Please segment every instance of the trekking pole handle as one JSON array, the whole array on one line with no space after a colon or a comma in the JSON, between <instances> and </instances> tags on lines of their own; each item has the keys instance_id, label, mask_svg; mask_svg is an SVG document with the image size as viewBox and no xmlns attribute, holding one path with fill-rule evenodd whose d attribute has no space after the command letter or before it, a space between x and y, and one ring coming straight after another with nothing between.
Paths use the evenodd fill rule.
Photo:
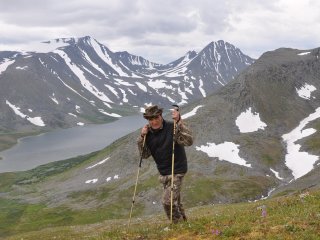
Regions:
<instances>
[{"instance_id":1,"label":"trekking pole handle","mask_svg":"<svg viewBox=\"0 0 320 240\"><path fill-rule=\"evenodd\" d=\"M145 145L146 137L146 135L143 136L143 141L141 153L140 158L139 166L141 169L142 161L143 153Z\"/></svg>"}]
</instances>

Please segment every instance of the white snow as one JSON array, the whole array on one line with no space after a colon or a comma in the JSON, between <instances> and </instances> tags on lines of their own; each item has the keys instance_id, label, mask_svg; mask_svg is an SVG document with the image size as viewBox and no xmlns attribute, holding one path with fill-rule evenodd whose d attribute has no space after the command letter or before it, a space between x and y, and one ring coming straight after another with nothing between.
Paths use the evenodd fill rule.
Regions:
<instances>
[{"instance_id":1,"label":"white snow","mask_svg":"<svg viewBox=\"0 0 320 240\"><path fill-rule=\"evenodd\" d=\"M134 85L128 82L124 81L121 79L117 79L115 78L114 80L121 85L128 86L134 86Z\"/></svg>"},{"instance_id":2,"label":"white snow","mask_svg":"<svg viewBox=\"0 0 320 240\"><path fill-rule=\"evenodd\" d=\"M80 106L76 105L75 104L75 108L78 113L81 113L81 111L80 108L81 110Z\"/></svg>"},{"instance_id":3,"label":"white snow","mask_svg":"<svg viewBox=\"0 0 320 240\"><path fill-rule=\"evenodd\" d=\"M107 158L93 165L86 168L87 169L91 169L106 162L110 157L107 157Z\"/></svg>"},{"instance_id":4,"label":"white snow","mask_svg":"<svg viewBox=\"0 0 320 240\"><path fill-rule=\"evenodd\" d=\"M294 143L300 139L301 139L311 135L317 131L312 128L304 129L305 126L310 122L316 119L320 118L320 106L315 112L311 114L300 122L299 126L294 129L290 132L281 136L287 145L287 153L285 157L285 162L288 168L292 170L292 173L295 179L297 179L303 176L312 170L314 164L319 158L318 156L309 154L306 152L299 152L301 145Z\"/></svg>"},{"instance_id":5,"label":"white snow","mask_svg":"<svg viewBox=\"0 0 320 240\"><path fill-rule=\"evenodd\" d=\"M105 47L104 50L106 52L103 52L101 47L97 42L95 39L94 41L90 41L89 44L93 47L95 51L102 60L107 63L110 67L114 69L115 73L116 72L121 76L129 77L129 75L122 70L118 65L113 63L110 57L107 53Z\"/></svg>"},{"instance_id":6,"label":"white snow","mask_svg":"<svg viewBox=\"0 0 320 240\"><path fill-rule=\"evenodd\" d=\"M90 179L92 180L88 180L84 183L88 184L93 183L93 184L97 182L99 180L97 179Z\"/></svg>"},{"instance_id":7,"label":"white snow","mask_svg":"<svg viewBox=\"0 0 320 240\"><path fill-rule=\"evenodd\" d=\"M54 103L55 102L58 106L59 104L59 103L57 99L56 100L55 95L53 92L52 97L50 97Z\"/></svg>"},{"instance_id":8,"label":"white snow","mask_svg":"<svg viewBox=\"0 0 320 240\"><path fill-rule=\"evenodd\" d=\"M191 111L187 113L182 115L182 117L181 115L182 119L186 119L190 117L195 115L198 109L204 106L205 105L200 105L196 107Z\"/></svg>"},{"instance_id":9,"label":"white snow","mask_svg":"<svg viewBox=\"0 0 320 240\"><path fill-rule=\"evenodd\" d=\"M78 122L77 125L79 126L83 126L85 124L81 122Z\"/></svg>"},{"instance_id":10,"label":"white snow","mask_svg":"<svg viewBox=\"0 0 320 240\"><path fill-rule=\"evenodd\" d=\"M282 180L284 179L280 177L279 173L271 168L270 169L275 175L278 179Z\"/></svg>"},{"instance_id":11,"label":"white snow","mask_svg":"<svg viewBox=\"0 0 320 240\"><path fill-rule=\"evenodd\" d=\"M104 93L99 91L94 85L92 85L90 81L86 79L86 78L83 71L76 65L73 63L66 53L60 50L55 50L54 53L56 53L62 57L63 58L70 69L79 79L83 87L86 89L95 96L101 100L106 102L113 103Z\"/></svg>"},{"instance_id":12,"label":"white snow","mask_svg":"<svg viewBox=\"0 0 320 240\"><path fill-rule=\"evenodd\" d=\"M154 89L165 88L167 87L167 81L163 80L152 80L146 83L148 84L148 85Z\"/></svg>"},{"instance_id":13,"label":"white snow","mask_svg":"<svg viewBox=\"0 0 320 240\"><path fill-rule=\"evenodd\" d=\"M1 62L0 65L0 74L2 74L2 72L6 71L6 70L9 66L15 62L15 60L5 59L4 58L4 62Z\"/></svg>"},{"instance_id":14,"label":"white snow","mask_svg":"<svg viewBox=\"0 0 320 240\"><path fill-rule=\"evenodd\" d=\"M99 109L100 112L104 114L109 116L118 118L123 117L121 115L114 113L108 113L103 110L104 109Z\"/></svg>"},{"instance_id":15,"label":"white snow","mask_svg":"<svg viewBox=\"0 0 320 240\"><path fill-rule=\"evenodd\" d=\"M180 84L180 81L176 80L171 80L170 82L174 84L178 84L176 85Z\"/></svg>"},{"instance_id":16,"label":"white snow","mask_svg":"<svg viewBox=\"0 0 320 240\"><path fill-rule=\"evenodd\" d=\"M119 64L130 72L132 77L138 78L142 78L142 77L137 75L133 72L120 60L119 59Z\"/></svg>"},{"instance_id":17,"label":"white snow","mask_svg":"<svg viewBox=\"0 0 320 240\"><path fill-rule=\"evenodd\" d=\"M95 74L87 68L86 67L82 65L81 67L91 74L92 75L99 79L103 79L102 78Z\"/></svg>"},{"instance_id":18,"label":"white snow","mask_svg":"<svg viewBox=\"0 0 320 240\"><path fill-rule=\"evenodd\" d=\"M302 98L310 100L311 94L312 92L316 90L316 87L312 85L310 85L306 83L305 82L304 86L303 86L299 89L296 88L296 90L299 96Z\"/></svg>"},{"instance_id":19,"label":"white snow","mask_svg":"<svg viewBox=\"0 0 320 240\"><path fill-rule=\"evenodd\" d=\"M122 102L123 101L124 102L128 102L128 100L126 96L126 93L123 89L119 88L119 89L121 92L123 96Z\"/></svg>"},{"instance_id":20,"label":"white snow","mask_svg":"<svg viewBox=\"0 0 320 240\"><path fill-rule=\"evenodd\" d=\"M173 77L179 77L186 74L186 71L189 70L185 67L177 67L172 70L170 70L165 73L160 75L160 76Z\"/></svg>"},{"instance_id":21,"label":"white snow","mask_svg":"<svg viewBox=\"0 0 320 240\"><path fill-rule=\"evenodd\" d=\"M240 114L235 121L235 122L239 129L241 133L254 132L260 129L264 129L267 125L263 122L260 120L259 113L252 113L252 111L251 106L250 108Z\"/></svg>"},{"instance_id":22,"label":"white snow","mask_svg":"<svg viewBox=\"0 0 320 240\"><path fill-rule=\"evenodd\" d=\"M21 70L25 70L29 67L27 66L21 67L17 66L16 69Z\"/></svg>"},{"instance_id":23,"label":"white snow","mask_svg":"<svg viewBox=\"0 0 320 240\"><path fill-rule=\"evenodd\" d=\"M303 52L298 54L296 54L301 56L302 55L306 55L312 53L310 52Z\"/></svg>"},{"instance_id":24,"label":"white snow","mask_svg":"<svg viewBox=\"0 0 320 240\"><path fill-rule=\"evenodd\" d=\"M135 93L130 89L129 88L127 89L132 95L137 96L137 93Z\"/></svg>"},{"instance_id":25,"label":"white snow","mask_svg":"<svg viewBox=\"0 0 320 240\"><path fill-rule=\"evenodd\" d=\"M114 180L116 179L119 179L119 175L115 175L112 177L108 177L106 179L107 182L111 181L113 177Z\"/></svg>"},{"instance_id":26,"label":"white snow","mask_svg":"<svg viewBox=\"0 0 320 240\"><path fill-rule=\"evenodd\" d=\"M63 84L64 85L72 91L84 99L88 101L90 101L88 99L83 96L79 93L64 82L54 70L53 73Z\"/></svg>"},{"instance_id":27,"label":"white snow","mask_svg":"<svg viewBox=\"0 0 320 240\"><path fill-rule=\"evenodd\" d=\"M185 92L187 92L192 95L193 95L193 93L191 89L185 86Z\"/></svg>"},{"instance_id":28,"label":"white snow","mask_svg":"<svg viewBox=\"0 0 320 240\"><path fill-rule=\"evenodd\" d=\"M146 86L145 86L139 82L135 82L138 87L145 92L147 92L147 90Z\"/></svg>"},{"instance_id":29,"label":"white snow","mask_svg":"<svg viewBox=\"0 0 320 240\"><path fill-rule=\"evenodd\" d=\"M110 86L111 85L104 84L104 86L106 86L113 94L117 96L118 99L119 97L119 96L117 92L114 87Z\"/></svg>"},{"instance_id":30,"label":"white snow","mask_svg":"<svg viewBox=\"0 0 320 240\"><path fill-rule=\"evenodd\" d=\"M69 113L67 114L77 118L77 115L76 115L72 113Z\"/></svg>"},{"instance_id":31,"label":"white snow","mask_svg":"<svg viewBox=\"0 0 320 240\"><path fill-rule=\"evenodd\" d=\"M10 101L6 100L6 104L10 106L9 107L15 112L15 114L27 120L31 123L38 126L45 126L45 125L42 119L40 118L42 117L30 117L26 115L21 112L19 107L17 107L9 102Z\"/></svg>"},{"instance_id":32,"label":"white snow","mask_svg":"<svg viewBox=\"0 0 320 240\"><path fill-rule=\"evenodd\" d=\"M204 97L206 97L206 93L202 87L203 87L203 82L201 78L199 81L199 89L201 93L203 96Z\"/></svg>"},{"instance_id":33,"label":"white snow","mask_svg":"<svg viewBox=\"0 0 320 240\"><path fill-rule=\"evenodd\" d=\"M207 143L207 145L201 145L200 147L196 146L196 150L201 151L207 153L209 157L217 157L220 161L224 160L235 164L242 165L247 167L251 167L251 164L247 164L246 160L242 159L239 155L239 148L238 150L239 145L236 144L231 142L226 142L219 144L211 143Z\"/></svg>"},{"instance_id":34,"label":"white snow","mask_svg":"<svg viewBox=\"0 0 320 240\"><path fill-rule=\"evenodd\" d=\"M104 70L100 68L100 66L93 62L86 52L82 50L81 51L82 55L83 55L85 60L93 67L98 71L106 78L108 79L108 78L104 71L102 71ZM92 72L87 69L85 70L87 70L94 75Z\"/></svg>"},{"instance_id":35,"label":"white snow","mask_svg":"<svg viewBox=\"0 0 320 240\"><path fill-rule=\"evenodd\" d=\"M273 188L268 191L267 196L261 196L263 197L259 200L264 200L268 198L271 194L272 192L276 190L276 188Z\"/></svg>"}]
</instances>

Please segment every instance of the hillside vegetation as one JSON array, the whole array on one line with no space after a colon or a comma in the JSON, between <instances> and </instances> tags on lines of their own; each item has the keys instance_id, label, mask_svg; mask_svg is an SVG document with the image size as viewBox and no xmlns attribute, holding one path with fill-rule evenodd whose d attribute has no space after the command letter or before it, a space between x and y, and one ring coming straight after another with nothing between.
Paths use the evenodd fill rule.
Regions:
<instances>
[{"instance_id":1,"label":"hillside vegetation","mask_svg":"<svg viewBox=\"0 0 320 240\"><path fill-rule=\"evenodd\" d=\"M320 191L297 193L290 196L279 196L271 199L248 203L224 204L210 205L192 208L187 210L189 218L188 222L180 223L176 225L172 225L165 219L164 214L147 216L133 219L129 228L128 225L128 219L123 219L103 221L99 223L72 226L50 227L50 224L41 223L47 228L36 231L28 232L27 228L23 228L22 224L37 224L37 221L27 223L23 223L24 215L36 214L36 209L25 209L18 217L22 220L14 227L17 229L23 229L23 232L3 239L13 240L17 239L21 240L36 239L113 239L125 240L130 239L153 239L158 240L163 239L188 239L262 239L320 239ZM7 217L8 224L16 218L19 211L18 208L16 213L12 212ZM53 218L55 213L51 213L47 215L49 222ZM0 214L3 215L5 208L2 201ZM80 214L77 219L79 223L83 220ZM1 228L2 232L6 228L2 224ZM103 215L103 211L99 214Z\"/></svg>"}]
</instances>

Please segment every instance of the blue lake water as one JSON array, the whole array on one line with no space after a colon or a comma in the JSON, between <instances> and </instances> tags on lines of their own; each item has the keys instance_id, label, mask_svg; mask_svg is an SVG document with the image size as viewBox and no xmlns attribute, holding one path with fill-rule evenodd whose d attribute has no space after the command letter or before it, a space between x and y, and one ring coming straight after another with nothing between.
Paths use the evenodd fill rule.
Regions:
<instances>
[{"instance_id":1,"label":"blue lake water","mask_svg":"<svg viewBox=\"0 0 320 240\"><path fill-rule=\"evenodd\" d=\"M18 144L17 144L11 148L0 153L2 160L0 160L0 172L8 172L29 170L40 165L55 161L67 159L102 149L121 137L142 127L146 122L141 115L137 116L123 117L116 121L111 123L98 125L88 125L65 129L57 130L36 136L32 136L19 139Z\"/></svg>"}]
</instances>

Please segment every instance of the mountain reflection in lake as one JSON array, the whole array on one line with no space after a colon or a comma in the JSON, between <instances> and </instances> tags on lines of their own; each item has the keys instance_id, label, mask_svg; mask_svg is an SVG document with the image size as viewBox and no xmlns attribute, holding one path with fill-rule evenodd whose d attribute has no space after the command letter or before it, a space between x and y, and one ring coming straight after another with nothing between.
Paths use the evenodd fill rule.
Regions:
<instances>
[{"instance_id":1,"label":"mountain reflection in lake","mask_svg":"<svg viewBox=\"0 0 320 240\"><path fill-rule=\"evenodd\" d=\"M1 158L0 163L0 172L7 172L28 170L40 165L55 161L66 159L80 155L88 154L88 153L102 149L121 137L142 127L146 122L141 115L137 116L123 117L116 121L111 123L98 125L89 125L67 129L57 130L36 136L25 137L19 140L17 145L0 153Z\"/></svg>"}]
</instances>

